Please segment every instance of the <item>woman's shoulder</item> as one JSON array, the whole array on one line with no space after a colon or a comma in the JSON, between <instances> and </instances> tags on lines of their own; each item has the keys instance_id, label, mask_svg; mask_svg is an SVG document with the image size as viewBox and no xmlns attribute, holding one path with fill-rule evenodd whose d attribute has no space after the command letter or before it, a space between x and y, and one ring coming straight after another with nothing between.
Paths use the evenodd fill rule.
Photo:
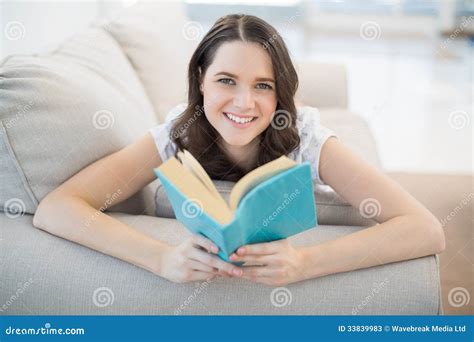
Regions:
<instances>
[{"instance_id":1,"label":"woman's shoulder","mask_svg":"<svg viewBox=\"0 0 474 342\"><path fill-rule=\"evenodd\" d=\"M319 160L322 146L330 136L337 136L332 130L322 125L321 126L320 113L317 108L308 106L297 107L297 120L296 125L300 139L300 145L288 155L292 159L298 162L309 161L313 178L317 184L323 184L322 180L319 178L318 171Z\"/></svg>"},{"instance_id":2,"label":"woman's shoulder","mask_svg":"<svg viewBox=\"0 0 474 342\"><path fill-rule=\"evenodd\" d=\"M319 108L308 106L299 106L301 107L297 107L297 120L296 125L298 129L302 129L307 126L312 124L313 126L315 123L320 124L320 113L318 109Z\"/></svg>"},{"instance_id":3,"label":"woman's shoulder","mask_svg":"<svg viewBox=\"0 0 474 342\"><path fill-rule=\"evenodd\" d=\"M187 103L183 102L185 103L180 103L175 106L171 109L169 110L165 118L165 122L170 122L177 118L177 117L185 111L187 107Z\"/></svg>"},{"instance_id":4,"label":"woman's shoulder","mask_svg":"<svg viewBox=\"0 0 474 342\"><path fill-rule=\"evenodd\" d=\"M184 112L187 107L187 103L180 103L168 111L164 122L160 123L160 124L149 129L149 132L152 136L155 142L157 148L160 154L162 161L164 161L168 159L175 154L176 148L175 144L171 141L170 136L171 131L174 120L180 115Z\"/></svg>"}]
</instances>

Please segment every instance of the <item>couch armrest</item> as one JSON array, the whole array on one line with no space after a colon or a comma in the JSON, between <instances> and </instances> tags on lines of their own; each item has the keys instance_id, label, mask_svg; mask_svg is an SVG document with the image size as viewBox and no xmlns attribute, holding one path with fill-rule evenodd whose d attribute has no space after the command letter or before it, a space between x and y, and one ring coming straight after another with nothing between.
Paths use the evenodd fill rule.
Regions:
<instances>
[{"instance_id":1,"label":"couch armrest","mask_svg":"<svg viewBox=\"0 0 474 342\"><path fill-rule=\"evenodd\" d=\"M407 314L438 315L440 302L438 267L435 256L431 256L308 280L277 289L241 279L220 279L183 284L175 284L130 264L52 235L33 227L31 214L11 219L0 213L0 234L4 241L2 245L2 278L0 284L0 303L7 303L0 310L1 314L14 315L62 315L66 314L109 315L206 314L215 315L224 314L247 315L257 314L288 315L308 315L380 314L403 315ZM135 216L119 213L111 213L113 217L153 237L171 244L177 244L189 236L189 232L176 220L144 216ZM336 238L363 228L343 226L321 226L290 238L295 245L313 244Z\"/></svg>"},{"instance_id":2,"label":"couch armrest","mask_svg":"<svg viewBox=\"0 0 474 342\"><path fill-rule=\"evenodd\" d=\"M321 63L305 60L296 64L299 78L299 88L296 95L297 100L306 105L320 108L329 107L347 108L348 99L346 67L340 64Z\"/></svg>"}]
</instances>

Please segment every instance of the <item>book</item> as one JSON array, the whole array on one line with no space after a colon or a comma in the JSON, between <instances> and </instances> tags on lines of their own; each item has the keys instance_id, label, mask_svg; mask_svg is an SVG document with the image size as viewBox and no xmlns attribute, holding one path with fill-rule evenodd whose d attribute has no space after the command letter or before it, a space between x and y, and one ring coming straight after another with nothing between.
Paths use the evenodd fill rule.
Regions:
<instances>
[{"instance_id":1,"label":"book","mask_svg":"<svg viewBox=\"0 0 474 342\"><path fill-rule=\"evenodd\" d=\"M284 155L253 170L236 182L231 191L228 203L220 194L209 176L200 164L188 150L177 152L177 158L172 157L153 170L160 180L169 199L177 219L193 233L200 234L214 242L219 248L218 256L229 262L229 256L242 245L273 241L288 237L317 226L317 209L315 203L310 167L308 162L297 163Z\"/></svg>"}]
</instances>

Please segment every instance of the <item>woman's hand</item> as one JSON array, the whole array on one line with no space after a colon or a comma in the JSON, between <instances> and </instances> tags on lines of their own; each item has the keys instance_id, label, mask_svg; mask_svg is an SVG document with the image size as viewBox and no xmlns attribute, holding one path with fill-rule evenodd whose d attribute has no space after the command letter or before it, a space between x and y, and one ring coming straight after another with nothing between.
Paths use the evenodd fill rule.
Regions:
<instances>
[{"instance_id":1,"label":"woman's hand","mask_svg":"<svg viewBox=\"0 0 474 342\"><path fill-rule=\"evenodd\" d=\"M305 273L305 262L304 249L291 246L287 239L284 239L271 242L256 244L251 244L240 247L237 251L230 256L230 261L243 261L253 266L244 266L242 278L273 286L281 286L310 278Z\"/></svg>"},{"instance_id":2,"label":"woman's hand","mask_svg":"<svg viewBox=\"0 0 474 342\"><path fill-rule=\"evenodd\" d=\"M208 239L200 235L194 235L177 246L170 246L166 248L161 257L161 265L159 275L173 282L182 283L193 281L206 280L211 279L218 275L226 276L227 274L235 276L239 276L242 272L240 268L224 261L214 254L218 252L218 247Z\"/></svg>"}]
</instances>

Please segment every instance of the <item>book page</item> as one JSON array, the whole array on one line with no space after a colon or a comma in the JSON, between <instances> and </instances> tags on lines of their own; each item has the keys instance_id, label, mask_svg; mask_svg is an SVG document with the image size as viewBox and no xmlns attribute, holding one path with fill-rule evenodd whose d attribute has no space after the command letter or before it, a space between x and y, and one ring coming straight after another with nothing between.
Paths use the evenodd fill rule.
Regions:
<instances>
[{"instance_id":1,"label":"book page","mask_svg":"<svg viewBox=\"0 0 474 342\"><path fill-rule=\"evenodd\" d=\"M178 161L175 157L172 157L157 168L168 180L171 184L181 192L189 201L195 201L200 208L220 224L225 225L231 222L233 218L233 214L226 203L222 198L220 199L211 194L201 181L191 172Z\"/></svg>"},{"instance_id":2,"label":"book page","mask_svg":"<svg viewBox=\"0 0 474 342\"><path fill-rule=\"evenodd\" d=\"M220 199L224 200L218 191L211 179L207 173L201 165L188 150L183 150L183 152L179 151L177 156L180 158L183 165L185 167L195 175L211 193L213 195Z\"/></svg>"},{"instance_id":3,"label":"book page","mask_svg":"<svg viewBox=\"0 0 474 342\"><path fill-rule=\"evenodd\" d=\"M258 184L270 178L279 173L297 165L297 163L289 158L285 156L281 156L281 157L263 165L250 172L238 181L233 188L230 195L229 204L232 211L236 210L239 202L244 195Z\"/></svg>"}]
</instances>

